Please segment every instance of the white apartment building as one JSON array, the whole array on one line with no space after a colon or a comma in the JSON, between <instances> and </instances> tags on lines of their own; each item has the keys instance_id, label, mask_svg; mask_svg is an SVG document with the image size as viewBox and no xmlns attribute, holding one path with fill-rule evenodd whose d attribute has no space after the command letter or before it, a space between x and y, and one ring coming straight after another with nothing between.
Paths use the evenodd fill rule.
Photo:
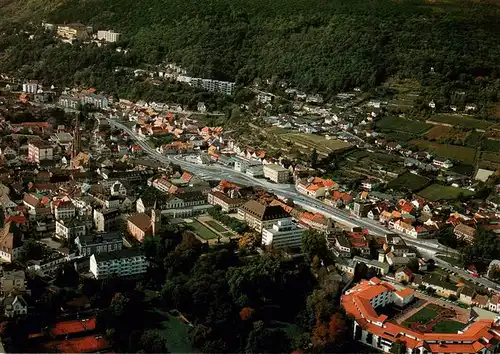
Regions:
<instances>
[{"instance_id":1,"label":"white apartment building","mask_svg":"<svg viewBox=\"0 0 500 354\"><path fill-rule=\"evenodd\" d=\"M195 78L190 78L189 82L190 86L202 88L208 91L213 92L218 92L223 93L229 95L233 94L235 86L234 82L221 81L209 79ZM181 81L179 76L179 81Z\"/></svg>"},{"instance_id":2,"label":"white apartment building","mask_svg":"<svg viewBox=\"0 0 500 354\"><path fill-rule=\"evenodd\" d=\"M127 248L116 252L93 254L90 258L90 272L94 275L95 279L103 279L116 277L120 277L143 274L147 271L148 265L145 255L142 254L139 248Z\"/></svg>"},{"instance_id":3,"label":"white apartment building","mask_svg":"<svg viewBox=\"0 0 500 354\"><path fill-rule=\"evenodd\" d=\"M39 85L37 84L39 83L31 82L29 83L24 83L22 86L22 88L23 92L28 93L34 94L38 92Z\"/></svg>"},{"instance_id":4,"label":"white apartment building","mask_svg":"<svg viewBox=\"0 0 500 354\"><path fill-rule=\"evenodd\" d=\"M279 165L273 164L267 164L263 166L264 177L269 179L274 182L279 184L286 183L289 181L289 171L285 168Z\"/></svg>"},{"instance_id":5,"label":"white apartment building","mask_svg":"<svg viewBox=\"0 0 500 354\"><path fill-rule=\"evenodd\" d=\"M64 220L65 219L56 220L56 236L62 239L73 240L78 237L84 236L86 233L86 227L85 222L76 218L72 218L74 219Z\"/></svg>"},{"instance_id":6,"label":"white apartment building","mask_svg":"<svg viewBox=\"0 0 500 354\"><path fill-rule=\"evenodd\" d=\"M114 30L100 30L98 31L97 32L97 39L99 40L103 40L107 42L113 43L119 41L121 34L113 31Z\"/></svg>"},{"instance_id":7,"label":"white apartment building","mask_svg":"<svg viewBox=\"0 0 500 354\"><path fill-rule=\"evenodd\" d=\"M305 230L306 229L298 227L290 218L288 219L284 219L278 220L271 228L267 229L263 229L262 234L262 245L268 246L272 246L274 248L297 247L301 247L301 237Z\"/></svg>"}]
</instances>

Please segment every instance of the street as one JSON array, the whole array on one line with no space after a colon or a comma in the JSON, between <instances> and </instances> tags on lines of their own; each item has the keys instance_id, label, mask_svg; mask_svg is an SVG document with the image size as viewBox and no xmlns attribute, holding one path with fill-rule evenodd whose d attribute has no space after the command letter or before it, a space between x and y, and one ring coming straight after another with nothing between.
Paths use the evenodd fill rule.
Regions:
<instances>
[{"instance_id":1,"label":"street","mask_svg":"<svg viewBox=\"0 0 500 354\"><path fill-rule=\"evenodd\" d=\"M179 155L162 155L125 125L117 121L108 118L110 125L120 129L129 134L150 157L162 163L168 164L173 163L190 172L203 178L219 180L226 179L237 184L262 187L280 197L290 198L298 205L309 211L318 212L335 221L353 227L360 227L367 228L371 234L381 236L390 233L397 233L410 245L418 249L423 256L435 259L437 264L446 269L457 272L463 278L490 288L496 289L499 285L484 278L476 278L464 270L459 270L449 263L435 257L435 253L459 254L456 250L443 246L435 240L414 239L394 230L390 230L376 221L365 218L352 218L348 210L342 210L326 205L320 201L300 194L295 190L295 186L291 184L276 184L263 179L254 178L243 173L222 165L205 165L188 162Z\"/></svg>"}]
</instances>

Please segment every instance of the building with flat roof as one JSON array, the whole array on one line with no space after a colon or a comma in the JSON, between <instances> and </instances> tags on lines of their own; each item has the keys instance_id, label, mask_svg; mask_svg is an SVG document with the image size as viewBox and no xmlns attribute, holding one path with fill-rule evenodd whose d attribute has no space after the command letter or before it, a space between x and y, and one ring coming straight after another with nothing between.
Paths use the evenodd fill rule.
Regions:
<instances>
[{"instance_id":1,"label":"building with flat roof","mask_svg":"<svg viewBox=\"0 0 500 354\"><path fill-rule=\"evenodd\" d=\"M75 243L79 251L79 255L84 256L90 256L93 254L97 254L107 252L113 252L121 250L123 247L123 238L120 231L113 232L80 236L75 239Z\"/></svg>"},{"instance_id":2,"label":"building with flat roof","mask_svg":"<svg viewBox=\"0 0 500 354\"><path fill-rule=\"evenodd\" d=\"M274 247L272 248L300 247L302 242L301 238L306 229L299 227L290 219L282 219L273 224L272 228L267 228L262 230L262 245L269 246Z\"/></svg>"},{"instance_id":3,"label":"building with flat roof","mask_svg":"<svg viewBox=\"0 0 500 354\"><path fill-rule=\"evenodd\" d=\"M145 274L147 270L148 264L145 256L142 252L140 248L127 248L119 251L94 254L90 257L90 272L94 275L95 279L103 279L116 277L120 277Z\"/></svg>"},{"instance_id":4,"label":"building with flat roof","mask_svg":"<svg viewBox=\"0 0 500 354\"><path fill-rule=\"evenodd\" d=\"M267 164L262 167L264 168L263 169L264 177L269 179L274 182L279 184L286 183L289 181L289 170L279 165L273 164Z\"/></svg>"},{"instance_id":5,"label":"building with flat roof","mask_svg":"<svg viewBox=\"0 0 500 354\"><path fill-rule=\"evenodd\" d=\"M341 298L341 304L348 316L352 316L354 322L353 331L353 338L380 351L388 353L395 342L402 342L405 348L404 352L408 354L447 353L495 353L500 343L500 321L488 320L481 319L474 322L469 322L464 329L455 333L445 333L431 332L425 333L410 329L392 320L387 315L377 313L377 309L390 305L395 305L402 309L412 302L414 295L414 290L408 288L396 289L392 285L377 278L373 278L369 280L363 280L345 293Z\"/></svg>"},{"instance_id":6,"label":"building with flat roof","mask_svg":"<svg viewBox=\"0 0 500 354\"><path fill-rule=\"evenodd\" d=\"M106 42L114 43L115 42L119 41L121 34L113 31L114 30L98 30L97 33L97 39L99 40L103 40Z\"/></svg>"}]
</instances>

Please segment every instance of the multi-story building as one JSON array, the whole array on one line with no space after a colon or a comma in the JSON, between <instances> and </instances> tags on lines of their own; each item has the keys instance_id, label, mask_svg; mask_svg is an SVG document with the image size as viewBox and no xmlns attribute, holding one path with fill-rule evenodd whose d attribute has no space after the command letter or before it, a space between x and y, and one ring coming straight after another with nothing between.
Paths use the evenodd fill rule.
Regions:
<instances>
[{"instance_id":1,"label":"multi-story building","mask_svg":"<svg viewBox=\"0 0 500 354\"><path fill-rule=\"evenodd\" d=\"M41 88L41 86L36 82L30 82L22 84L22 88L23 92L32 94L36 94L37 93L39 88Z\"/></svg>"},{"instance_id":2,"label":"multi-story building","mask_svg":"<svg viewBox=\"0 0 500 354\"><path fill-rule=\"evenodd\" d=\"M22 250L23 242L23 235L20 229L14 224L8 221L0 230L0 258L1 260L9 263L17 259L21 256L23 249Z\"/></svg>"},{"instance_id":3,"label":"multi-story building","mask_svg":"<svg viewBox=\"0 0 500 354\"><path fill-rule=\"evenodd\" d=\"M394 229L400 232L403 232L409 236L413 237L414 238L428 238L430 235L429 231L423 226L422 225L416 226L406 223L405 222L401 220L397 220L393 225Z\"/></svg>"},{"instance_id":4,"label":"multi-story building","mask_svg":"<svg viewBox=\"0 0 500 354\"><path fill-rule=\"evenodd\" d=\"M76 209L73 203L69 200L65 201L61 200L59 200L54 203L54 215L56 219L56 220L65 219L70 219L76 216Z\"/></svg>"},{"instance_id":5,"label":"multi-story building","mask_svg":"<svg viewBox=\"0 0 500 354\"><path fill-rule=\"evenodd\" d=\"M262 245L269 246L276 248L286 248L288 247L293 248L300 247L302 242L301 238L306 229L299 227L290 219L282 219L273 224L272 228L267 228L262 230Z\"/></svg>"},{"instance_id":6,"label":"multi-story building","mask_svg":"<svg viewBox=\"0 0 500 354\"><path fill-rule=\"evenodd\" d=\"M119 41L121 34L113 31L114 30L98 30L97 33L97 39L99 40L103 40L107 42L113 43Z\"/></svg>"},{"instance_id":7,"label":"multi-story building","mask_svg":"<svg viewBox=\"0 0 500 354\"><path fill-rule=\"evenodd\" d=\"M368 213L372 207L372 205L370 202L362 200L358 200L354 201L353 214L359 217L366 217Z\"/></svg>"},{"instance_id":8,"label":"multi-story building","mask_svg":"<svg viewBox=\"0 0 500 354\"><path fill-rule=\"evenodd\" d=\"M56 32L58 36L65 40L72 41L76 39L87 39L92 31L92 27L86 26L82 24L78 24L59 25Z\"/></svg>"},{"instance_id":9,"label":"multi-story building","mask_svg":"<svg viewBox=\"0 0 500 354\"><path fill-rule=\"evenodd\" d=\"M95 279L102 279L138 275L146 273L148 267L148 263L145 256L141 251L140 248L127 248L119 251L94 254L90 257L90 272L94 275Z\"/></svg>"},{"instance_id":10,"label":"multi-story building","mask_svg":"<svg viewBox=\"0 0 500 354\"><path fill-rule=\"evenodd\" d=\"M107 109L109 105L109 99L102 95L93 94L89 94L84 97L83 102L90 105L94 106L96 108L103 109Z\"/></svg>"},{"instance_id":11,"label":"multi-story building","mask_svg":"<svg viewBox=\"0 0 500 354\"><path fill-rule=\"evenodd\" d=\"M63 107L76 110L79 109L80 103L81 105L81 100L77 98L67 95L61 95L61 96L58 101L58 104Z\"/></svg>"},{"instance_id":12,"label":"multi-story building","mask_svg":"<svg viewBox=\"0 0 500 354\"><path fill-rule=\"evenodd\" d=\"M75 243L79 251L79 255L84 256L90 256L93 254L97 254L107 252L113 252L121 250L123 247L123 238L120 232L110 232L112 233L107 233L88 235L78 237L75 239Z\"/></svg>"},{"instance_id":13,"label":"multi-story building","mask_svg":"<svg viewBox=\"0 0 500 354\"><path fill-rule=\"evenodd\" d=\"M28 152L27 161L30 162L39 163L43 161L49 160L49 161L53 160L53 147L49 144L43 141L33 141L28 143Z\"/></svg>"},{"instance_id":14,"label":"multi-story building","mask_svg":"<svg viewBox=\"0 0 500 354\"><path fill-rule=\"evenodd\" d=\"M458 286L448 281L443 277L438 275L432 274L428 274L423 277L421 283L423 285L431 288L435 290L437 295L448 298L448 297L453 296L458 297Z\"/></svg>"},{"instance_id":15,"label":"multi-story building","mask_svg":"<svg viewBox=\"0 0 500 354\"><path fill-rule=\"evenodd\" d=\"M273 164L267 164L262 167L264 168L263 169L264 177L269 179L274 182L279 184L283 183L287 183L289 180L289 170L279 165Z\"/></svg>"},{"instance_id":16,"label":"multi-story building","mask_svg":"<svg viewBox=\"0 0 500 354\"><path fill-rule=\"evenodd\" d=\"M469 243L471 243L475 240L476 229L472 227L461 223L454 227L454 233L457 237L458 238L463 240Z\"/></svg>"},{"instance_id":17,"label":"multi-story building","mask_svg":"<svg viewBox=\"0 0 500 354\"><path fill-rule=\"evenodd\" d=\"M27 288L27 283L26 279L25 272L21 270L15 270L13 271L4 271L2 276L0 279L0 294L4 296L4 295L9 294L13 292L17 293L21 293L26 292Z\"/></svg>"},{"instance_id":18,"label":"multi-story building","mask_svg":"<svg viewBox=\"0 0 500 354\"><path fill-rule=\"evenodd\" d=\"M121 214L120 210L116 209L94 209L93 214L93 219L95 228L99 232L109 231L115 228L117 224L117 219Z\"/></svg>"},{"instance_id":19,"label":"multi-story building","mask_svg":"<svg viewBox=\"0 0 500 354\"><path fill-rule=\"evenodd\" d=\"M221 207L224 212L231 213L237 211L238 208L244 204L246 200L242 198L232 198L224 193L219 191L212 191L208 193L208 203L212 205L217 205Z\"/></svg>"},{"instance_id":20,"label":"multi-story building","mask_svg":"<svg viewBox=\"0 0 500 354\"><path fill-rule=\"evenodd\" d=\"M87 229L85 221L78 217L74 217L70 219L64 219L56 220L56 237L63 239L68 240L72 242L78 237L86 235L86 229Z\"/></svg>"},{"instance_id":21,"label":"multi-story building","mask_svg":"<svg viewBox=\"0 0 500 354\"><path fill-rule=\"evenodd\" d=\"M268 206L255 200L251 200L242 205L238 210L239 217L247 223L249 227L261 233L265 229L273 228L271 227L280 220L289 219L290 215L280 206Z\"/></svg>"},{"instance_id":22,"label":"multi-story building","mask_svg":"<svg viewBox=\"0 0 500 354\"><path fill-rule=\"evenodd\" d=\"M4 315L10 318L27 314L28 307L26 302L22 295L16 295L14 296L8 296L3 300L2 304L4 308Z\"/></svg>"},{"instance_id":23,"label":"multi-story building","mask_svg":"<svg viewBox=\"0 0 500 354\"><path fill-rule=\"evenodd\" d=\"M235 86L234 82L221 81L209 79L195 78L190 78L187 80L191 86L201 88L211 92L218 92L223 93L228 95L232 95L234 91Z\"/></svg>"},{"instance_id":24,"label":"multi-story building","mask_svg":"<svg viewBox=\"0 0 500 354\"><path fill-rule=\"evenodd\" d=\"M414 290L407 288L396 290L392 285L377 278L373 278L368 281L364 280L346 292L341 298L341 304L348 316L353 318L354 323L353 330L353 339L359 341L380 351L388 353L396 342L401 343L405 353L410 354L447 353L480 353L484 354L495 353L498 349L500 338L500 324L498 320L479 319L464 325L464 329L455 333L421 332L415 329L411 329L391 319L387 314L378 314L376 309L393 304L403 309L414 299Z\"/></svg>"}]
</instances>

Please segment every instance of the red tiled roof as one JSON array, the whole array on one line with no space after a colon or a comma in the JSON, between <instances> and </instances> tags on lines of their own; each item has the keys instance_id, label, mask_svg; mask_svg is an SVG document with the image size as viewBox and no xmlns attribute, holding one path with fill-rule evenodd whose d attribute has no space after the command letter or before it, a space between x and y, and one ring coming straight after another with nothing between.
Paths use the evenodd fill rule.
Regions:
<instances>
[{"instance_id":1,"label":"red tiled roof","mask_svg":"<svg viewBox=\"0 0 500 354\"><path fill-rule=\"evenodd\" d=\"M59 322L52 328L51 333L54 336L64 335L92 330L94 330L96 326L96 322L95 318L91 318L87 320L73 320L69 321Z\"/></svg>"},{"instance_id":2,"label":"red tiled roof","mask_svg":"<svg viewBox=\"0 0 500 354\"><path fill-rule=\"evenodd\" d=\"M91 335L83 337L67 340L54 341L47 343L44 347L48 349L55 350L61 353L90 353L100 351L109 348L110 346L106 339L101 335L99 336Z\"/></svg>"}]
</instances>

